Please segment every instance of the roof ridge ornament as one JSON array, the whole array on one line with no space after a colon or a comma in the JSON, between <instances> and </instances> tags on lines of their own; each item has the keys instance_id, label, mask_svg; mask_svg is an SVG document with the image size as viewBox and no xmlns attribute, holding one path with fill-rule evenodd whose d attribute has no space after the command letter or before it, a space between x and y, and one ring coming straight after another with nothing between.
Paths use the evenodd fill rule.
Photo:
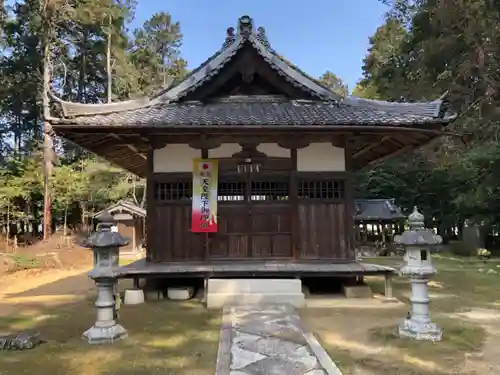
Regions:
<instances>
[{"instance_id":1,"label":"roof ridge ornament","mask_svg":"<svg viewBox=\"0 0 500 375\"><path fill-rule=\"evenodd\" d=\"M238 23L238 39L244 38L248 38L252 35L253 31L253 20L250 16L246 15L245 15L241 17L240 16Z\"/></svg>"},{"instance_id":2,"label":"roof ridge ornament","mask_svg":"<svg viewBox=\"0 0 500 375\"><path fill-rule=\"evenodd\" d=\"M223 49L225 49L229 47L236 41L236 37L234 33L235 31L234 27L229 27L226 31L226 35L227 33L225 40L223 44Z\"/></svg>"},{"instance_id":3,"label":"roof ridge ornament","mask_svg":"<svg viewBox=\"0 0 500 375\"><path fill-rule=\"evenodd\" d=\"M268 49L271 49L271 47L266 35L265 28L261 26L257 28L257 33L256 38L262 45Z\"/></svg>"}]
</instances>

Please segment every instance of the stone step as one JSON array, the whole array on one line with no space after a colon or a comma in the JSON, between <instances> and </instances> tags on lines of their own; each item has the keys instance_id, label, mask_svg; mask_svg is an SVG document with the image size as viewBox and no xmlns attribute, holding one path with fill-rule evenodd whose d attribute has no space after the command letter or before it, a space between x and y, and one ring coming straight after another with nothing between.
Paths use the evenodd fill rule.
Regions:
<instances>
[{"instance_id":1,"label":"stone step","mask_svg":"<svg viewBox=\"0 0 500 375\"><path fill-rule=\"evenodd\" d=\"M220 308L226 306L232 306L272 304L289 304L295 307L303 307L305 304L305 296L302 290L301 280L297 279L209 279L207 284L206 297L207 308Z\"/></svg>"}]
</instances>

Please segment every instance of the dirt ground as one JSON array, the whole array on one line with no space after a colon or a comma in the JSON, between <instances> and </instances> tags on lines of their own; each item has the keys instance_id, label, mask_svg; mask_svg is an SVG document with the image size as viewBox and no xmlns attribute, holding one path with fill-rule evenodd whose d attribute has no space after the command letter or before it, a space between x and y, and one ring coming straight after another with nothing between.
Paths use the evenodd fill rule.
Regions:
<instances>
[{"instance_id":1,"label":"dirt ground","mask_svg":"<svg viewBox=\"0 0 500 375\"><path fill-rule=\"evenodd\" d=\"M89 293L93 293L95 287L92 281L86 275L90 267L82 268L77 269L47 269L43 270L37 269L20 271L0 277L0 317L10 315L15 313L30 315L34 309L53 307L83 300L88 297Z\"/></svg>"},{"instance_id":2,"label":"dirt ground","mask_svg":"<svg viewBox=\"0 0 500 375\"><path fill-rule=\"evenodd\" d=\"M59 260L65 269L86 267L90 265L92 261L92 254L91 250L82 247L78 245L79 237L70 237L64 238L61 234L56 233L47 241L39 241L29 246L21 245L14 250L11 245L7 250L4 242L0 242L0 253L14 255L27 258L36 258L40 259L47 258L54 256ZM0 261L0 274L4 270Z\"/></svg>"},{"instance_id":3,"label":"dirt ground","mask_svg":"<svg viewBox=\"0 0 500 375\"><path fill-rule=\"evenodd\" d=\"M0 317L9 315L13 313L29 313L37 306L47 307L73 302L84 299L93 289L93 284L86 275L92 264L92 254L91 250L77 246L75 238L64 240L61 236L56 234L47 242L40 241L30 246L22 246L16 249L15 254L10 248L7 254L24 259L20 262L26 262L31 259L54 259L58 261L48 264L40 263L40 268L26 269L12 273L7 271L5 265L0 256Z\"/></svg>"},{"instance_id":4,"label":"dirt ground","mask_svg":"<svg viewBox=\"0 0 500 375\"><path fill-rule=\"evenodd\" d=\"M90 266L68 269L27 270L0 277L0 334L9 334L21 331L38 331L46 342L33 350L0 354L0 371L1 375L36 374L40 372L55 375L118 375L212 375L215 364L220 325L220 312L206 310L201 304L189 301L176 303L167 301L152 302L136 306L124 306L120 311L120 322L128 331L130 337L113 345L101 346L89 346L82 338L82 333L95 322L95 287L86 274ZM121 290L131 283L120 283Z\"/></svg>"},{"instance_id":5,"label":"dirt ground","mask_svg":"<svg viewBox=\"0 0 500 375\"><path fill-rule=\"evenodd\" d=\"M42 366L54 375L109 375L119 373L134 375L168 374L187 375L211 375L213 371L218 339L220 313L206 310L200 304L161 302L125 307L120 312L121 323L129 330L130 337L122 343L97 350L83 342L80 335L95 320L95 287L86 274L92 263L87 249L60 249L61 258L68 261L63 269L26 270L0 277L0 334L29 329L38 329L49 342L34 350L0 357L1 375L33 373ZM497 287L498 275L477 272L476 264L462 264L440 261L437 266L440 272L430 284L432 317L444 328L443 341L439 343L417 342L398 339L394 329L406 315L409 306L398 304L393 307L353 307L306 309L300 312L305 323L318 337L334 361L338 362L344 375L465 375L500 374L500 292ZM394 295L408 305L409 283L404 279L397 278L394 282ZM381 279L367 279L376 293L382 289Z\"/></svg>"},{"instance_id":6,"label":"dirt ground","mask_svg":"<svg viewBox=\"0 0 500 375\"><path fill-rule=\"evenodd\" d=\"M333 312L325 309L306 310L301 315L308 327L319 336L320 340L333 359L337 362L345 375L398 375L402 374L421 375L495 374L500 373L500 359L498 355L500 344L500 312L493 312L486 310L474 310L463 316L434 316L435 320L444 328L444 338L442 343L429 343L401 342L396 336L395 326L404 318L406 311L400 308L390 309L384 308L377 311L373 309L339 309ZM490 316L487 321L477 316ZM450 322L451 317L454 321Z\"/></svg>"}]
</instances>

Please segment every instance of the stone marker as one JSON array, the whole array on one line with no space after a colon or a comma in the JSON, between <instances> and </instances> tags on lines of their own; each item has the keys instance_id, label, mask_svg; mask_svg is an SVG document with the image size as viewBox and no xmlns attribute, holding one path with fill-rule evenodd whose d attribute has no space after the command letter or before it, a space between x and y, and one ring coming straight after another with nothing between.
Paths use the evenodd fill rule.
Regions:
<instances>
[{"instance_id":1,"label":"stone marker","mask_svg":"<svg viewBox=\"0 0 500 375\"><path fill-rule=\"evenodd\" d=\"M399 327L399 335L402 337L408 337L417 340L424 340L439 341L443 338L441 328L431 321L429 313L429 302L430 302L427 285L429 278L437 272L432 264L430 250L442 242L441 236L435 234L430 230L424 228L424 216L414 207L414 212L408 216L409 230L399 235L395 236L394 243L405 245L404 265L399 271L400 275L409 277L412 285L412 291L410 300L412 305L411 310L404 322Z\"/></svg>"},{"instance_id":2,"label":"stone marker","mask_svg":"<svg viewBox=\"0 0 500 375\"><path fill-rule=\"evenodd\" d=\"M112 343L127 336L126 330L116 322L115 299L116 278L113 276L113 272L119 265L119 248L128 244L129 240L123 237L117 232L110 230L116 223L112 215L107 212L100 216L100 222L97 227L97 231L93 233L86 239L82 242L82 246L92 249L94 254L94 269L89 272L89 276L94 279L98 290L97 299L95 303L97 310L97 319L94 325L82 334L90 344Z\"/></svg>"}]
</instances>

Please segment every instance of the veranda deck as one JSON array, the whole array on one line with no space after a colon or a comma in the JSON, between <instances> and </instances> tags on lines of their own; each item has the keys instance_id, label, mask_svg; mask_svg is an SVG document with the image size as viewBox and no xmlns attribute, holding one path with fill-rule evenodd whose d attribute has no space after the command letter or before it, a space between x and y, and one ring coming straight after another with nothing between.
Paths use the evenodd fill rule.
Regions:
<instances>
[{"instance_id":1,"label":"veranda deck","mask_svg":"<svg viewBox=\"0 0 500 375\"><path fill-rule=\"evenodd\" d=\"M201 277L348 277L378 275L390 276L397 271L393 268L386 266L361 262L337 263L326 263L322 261L262 260L222 261L155 263L141 259L127 265L113 269L111 274L105 275L119 278L160 277L194 278Z\"/></svg>"}]
</instances>

